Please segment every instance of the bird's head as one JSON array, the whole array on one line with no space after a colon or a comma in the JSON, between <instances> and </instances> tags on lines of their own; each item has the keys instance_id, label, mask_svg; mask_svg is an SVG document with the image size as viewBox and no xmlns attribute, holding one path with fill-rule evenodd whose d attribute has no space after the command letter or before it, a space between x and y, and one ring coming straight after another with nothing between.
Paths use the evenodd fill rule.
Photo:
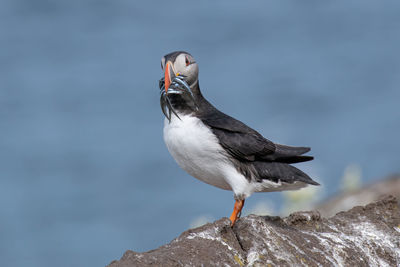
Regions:
<instances>
[{"instance_id":1,"label":"bird's head","mask_svg":"<svg viewBox=\"0 0 400 267\"><path fill-rule=\"evenodd\" d=\"M166 55L161 59L161 67L164 72L164 75L159 82L160 94L160 103L162 111L169 121L171 118L171 113L173 113L179 118L177 109L189 111L193 112L198 110L198 105L197 101L201 95L198 83L198 66L195 60L188 52L178 51L177 52L173 52Z\"/></svg>"},{"instance_id":2,"label":"bird's head","mask_svg":"<svg viewBox=\"0 0 400 267\"><path fill-rule=\"evenodd\" d=\"M168 90L176 77L186 82L189 87L193 90L198 83L198 71L199 73L198 65L194 59L189 53L181 51L177 51L168 54L161 58L161 67L164 72L164 76L165 90L168 94Z\"/></svg>"}]
</instances>

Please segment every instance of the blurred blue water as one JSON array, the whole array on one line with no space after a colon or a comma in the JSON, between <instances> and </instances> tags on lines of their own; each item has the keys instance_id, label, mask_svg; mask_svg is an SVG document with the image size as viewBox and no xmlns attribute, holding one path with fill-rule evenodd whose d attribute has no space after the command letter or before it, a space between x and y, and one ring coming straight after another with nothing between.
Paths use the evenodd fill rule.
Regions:
<instances>
[{"instance_id":1,"label":"blurred blue water","mask_svg":"<svg viewBox=\"0 0 400 267\"><path fill-rule=\"evenodd\" d=\"M358 163L362 168L364 182L370 182L390 173L399 172L400 96L400 1L354 1L257 1L233 3L229 1L166 1L136 2L124 0L94 1L5 0L0 3L0 174L0 255L3 266L102 266L121 256L126 249L141 251L152 249L169 241L187 228L191 220L202 213L217 218L229 215L233 204L232 193L208 186L190 177L178 168L168 153L162 141L162 114L159 107L158 80L162 75L159 62L162 55L175 50L187 50L193 54L200 66L200 85L205 96L220 109L247 123L272 140L293 145L310 145L316 160L300 166L323 184L327 196L339 190L339 179L348 163ZM267 199L277 207L282 199L279 193L254 195L246 202L247 207L261 199Z\"/></svg>"}]
</instances>

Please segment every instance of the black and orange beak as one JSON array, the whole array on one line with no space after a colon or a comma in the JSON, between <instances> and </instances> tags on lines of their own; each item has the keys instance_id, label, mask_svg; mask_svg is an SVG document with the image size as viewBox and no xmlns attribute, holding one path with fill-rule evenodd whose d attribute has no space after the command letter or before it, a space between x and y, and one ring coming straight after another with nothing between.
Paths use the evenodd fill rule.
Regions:
<instances>
[{"instance_id":1,"label":"black and orange beak","mask_svg":"<svg viewBox=\"0 0 400 267\"><path fill-rule=\"evenodd\" d=\"M165 68L165 91L167 92L169 87L170 87L172 79L175 77L175 72L174 74L171 64L173 64L169 61L168 61Z\"/></svg>"}]
</instances>

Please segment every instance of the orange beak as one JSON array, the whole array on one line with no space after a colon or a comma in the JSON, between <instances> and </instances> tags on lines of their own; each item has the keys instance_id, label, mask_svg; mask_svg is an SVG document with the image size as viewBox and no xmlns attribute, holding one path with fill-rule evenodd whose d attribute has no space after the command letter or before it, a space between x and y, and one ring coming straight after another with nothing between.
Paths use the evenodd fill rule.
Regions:
<instances>
[{"instance_id":1,"label":"orange beak","mask_svg":"<svg viewBox=\"0 0 400 267\"><path fill-rule=\"evenodd\" d=\"M169 87L171 83L171 78L169 77L171 77L170 73L171 71L170 64L172 63L168 62L167 63L165 69L165 91L167 92Z\"/></svg>"}]
</instances>

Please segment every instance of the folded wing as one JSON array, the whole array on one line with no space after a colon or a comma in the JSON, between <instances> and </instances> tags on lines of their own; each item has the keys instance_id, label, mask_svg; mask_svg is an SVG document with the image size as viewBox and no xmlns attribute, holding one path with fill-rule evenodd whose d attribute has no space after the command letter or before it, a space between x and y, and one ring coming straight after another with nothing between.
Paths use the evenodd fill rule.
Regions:
<instances>
[{"instance_id":1,"label":"folded wing","mask_svg":"<svg viewBox=\"0 0 400 267\"><path fill-rule=\"evenodd\" d=\"M295 147L277 144L265 138L256 131L239 121L217 110L213 110L213 117L208 114L202 119L203 123L210 127L213 132L217 137L222 147L223 147L235 158L242 161L264 161L271 162L294 163L308 161L314 158L310 156L304 156L303 154L311 150L307 147Z\"/></svg>"}]
</instances>

